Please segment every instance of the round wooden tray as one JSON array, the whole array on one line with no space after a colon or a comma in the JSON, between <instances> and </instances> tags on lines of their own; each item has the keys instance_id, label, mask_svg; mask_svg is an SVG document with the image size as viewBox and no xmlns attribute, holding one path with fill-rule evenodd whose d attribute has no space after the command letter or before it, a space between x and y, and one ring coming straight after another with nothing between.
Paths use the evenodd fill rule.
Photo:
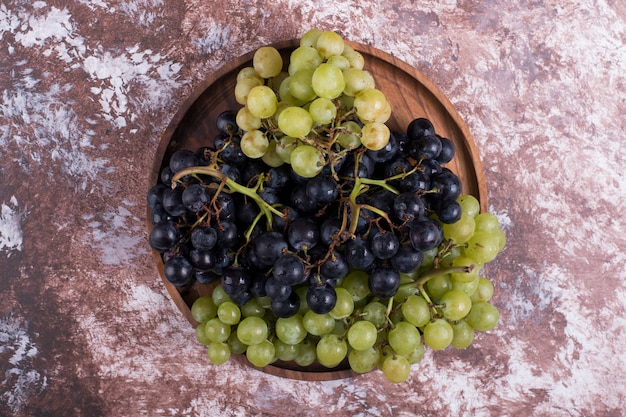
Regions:
<instances>
[{"instance_id":1,"label":"round wooden tray","mask_svg":"<svg viewBox=\"0 0 626 417\"><path fill-rule=\"evenodd\" d=\"M418 70L387 53L365 45L347 42L365 57L365 68L373 75L377 88L383 92L392 107L392 115L387 124L391 129L405 131L410 121L418 117L428 118L433 124L437 133L452 140L456 148L456 156L446 166L456 173L462 182L464 194L471 194L479 200L482 212L487 210L487 192L484 174L476 147L468 129L454 107L434 83ZM209 76L184 103L167 128L157 149L149 179L149 188L158 183L161 170L167 163L172 152L181 148L195 150L210 143L217 133L214 120L222 111L239 109L240 105L235 101L234 88L239 70L246 66L250 66L254 51L228 63L219 70ZM265 372L294 379L309 380L328 380L346 378L354 375L345 362L333 369L316 366L303 368L291 363L279 362L260 369ZM159 253L154 252L154 257L165 287L179 309L194 328L198 324L191 315L190 307L199 296L211 294L211 287L197 283L190 289L182 293L165 279L163 272L163 262ZM298 44L297 39L274 44L287 62L290 53ZM243 355L232 355L233 359L253 367ZM148 233L152 226L148 220Z\"/></svg>"}]
</instances>

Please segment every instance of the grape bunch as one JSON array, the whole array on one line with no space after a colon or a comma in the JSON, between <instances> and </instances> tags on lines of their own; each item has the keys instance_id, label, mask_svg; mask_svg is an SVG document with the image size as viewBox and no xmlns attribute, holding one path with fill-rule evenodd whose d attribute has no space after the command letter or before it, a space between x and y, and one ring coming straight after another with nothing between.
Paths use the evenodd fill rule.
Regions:
<instances>
[{"instance_id":1,"label":"grape bunch","mask_svg":"<svg viewBox=\"0 0 626 417\"><path fill-rule=\"evenodd\" d=\"M276 49L264 46L255 52L252 65L239 71L234 95L241 108L222 112L214 122L218 133L212 143L195 150L175 150L148 195L152 226L148 241L152 249L162 254L164 278L182 291L197 283L214 286L211 295L198 297L191 306L198 341L207 346L210 362L221 365L233 354L244 354L252 365L263 367L278 361L292 361L303 368L316 362L327 368L347 366L359 374L379 368L388 380L398 383L409 378L411 364L421 361L425 345L434 350L469 347L476 331L487 331L496 326L500 314L490 302L494 285L481 274L484 265L496 258L506 245L506 237L493 213L481 212L477 198L463 194L458 176L445 166L456 155L453 142L437 133L430 120L418 116L403 130L391 131L385 124L392 110L363 65L363 57L334 32L307 31L286 65Z\"/></svg>"}]
</instances>

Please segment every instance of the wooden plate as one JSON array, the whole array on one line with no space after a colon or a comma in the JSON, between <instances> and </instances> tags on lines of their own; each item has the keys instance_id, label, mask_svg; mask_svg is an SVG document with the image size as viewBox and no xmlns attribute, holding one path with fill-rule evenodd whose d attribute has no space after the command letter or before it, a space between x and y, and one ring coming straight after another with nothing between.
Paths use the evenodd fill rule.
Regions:
<instances>
[{"instance_id":1,"label":"wooden plate","mask_svg":"<svg viewBox=\"0 0 626 417\"><path fill-rule=\"evenodd\" d=\"M387 53L365 45L347 42L365 57L365 68L374 76L376 87L384 93L392 108L392 117L386 124L393 130L405 130L410 121L418 117L428 118L433 124L437 133L452 140L456 148L456 156L446 166L456 173L462 181L464 194L472 194L479 200L482 212L488 208L485 177L475 144L465 124L453 106L435 84L419 71ZM158 146L149 180L149 187L158 183L160 172L167 163L172 152L181 148L195 150L210 143L217 133L214 120L223 110L239 110L240 106L234 99L234 88L239 70L245 66L250 66L254 51L228 63L199 86L171 121ZM309 380L329 380L355 376L345 362L334 369L328 369L321 366L303 368L291 363L275 363L260 370L265 372L294 379ZM154 252L154 257L165 286L178 308L194 328L197 324L191 315L190 306L199 295L211 294L211 287L197 283L189 290L182 293L165 279L163 272L163 262L159 253ZM299 44L297 40L274 44L286 61L291 51ZM243 355L233 355L234 359L253 367ZM152 226L148 220L148 233Z\"/></svg>"}]
</instances>

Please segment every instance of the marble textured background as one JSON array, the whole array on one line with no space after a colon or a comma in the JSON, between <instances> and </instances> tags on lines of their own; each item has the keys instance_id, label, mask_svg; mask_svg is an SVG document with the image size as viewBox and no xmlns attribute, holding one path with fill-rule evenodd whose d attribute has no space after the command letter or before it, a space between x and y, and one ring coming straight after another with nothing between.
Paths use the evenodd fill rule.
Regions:
<instances>
[{"instance_id":1,"label":"marble textured background","mask_svg":"<svg viewBox=\"0 0 626 417\"><path fill-rule=\"evenodd\" d=\"M622 416L626 411L626 225L622 211L626 188L626 4L619 0L359 0L274 1L131 0L0 0L0 416L547 416ZM315 383L287 380L261 373L232 362L217 368L207 363L204 350L193 342L193 331L168 298L146 244L145 205L148 172L161 135L180 105L201 81L228 60L270 42L298 37L311 26L338 31L348 38L391 53L425 73L442 89L464 118L477 143L486 173L491 210L499 217L509 237L507 250L486 269L496 286L494 302L501 310L501 324L464 351L429 352L407 383L399 387L386 382L379 371L349 380Z\"/></svg>"}]
</instances>

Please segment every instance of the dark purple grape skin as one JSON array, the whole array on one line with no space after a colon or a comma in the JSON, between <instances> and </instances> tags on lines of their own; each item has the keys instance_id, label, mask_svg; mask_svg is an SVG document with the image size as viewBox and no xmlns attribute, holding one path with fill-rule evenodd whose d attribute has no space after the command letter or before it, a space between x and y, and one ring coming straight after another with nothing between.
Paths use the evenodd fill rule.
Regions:
<instances>
[{"instance_id":1,"label":"dark purple grape skin","mask_svg":"<svg viewBox=\"0 0 626 417\"><path fill-rule=\"evenodd\" d=\"M272 268L272 277L280 284L291 286L294 286L306 280L305 267L304 263L298 256L291 254L285 254L277 259Z\"/></svg>"},{"instance_id":2,"label":"dark purple grape skin","mask_svg":"<svg viewBox=\"0 0 626 417\"><path fill-rule=\"evenodd\" d=\"M287 242L282 234L278 232L265 232L252 239L251 244L251 248L255 253L258 259L263 265L272 266L276 261L288 248Z\"/></svg>"},{"instance_id":3,"label":"dark purple grape skin","mask_svg":"<svg viewBox=\"0 0 626 417\"><path fill-rule=\"evenodd\" d=\"M407 136L410 140L414 140L427 135L435 135L435 129L432 123L429 119L423 118L417 118L412 120L407 127Z\"/></svg>"},{"instance_id":4,"label":"dark purple grape skin","mask_svg":"<svg viewBox=\"0 0 626 417\"><path fill-rule=\"evenodd\" d=\"M207 270L212 268L215 264L215 255L212 251L206 250L192 249L189 253L189 261L195 268L203 270Z\"/></svg>"},{"instance_id":5,"label":"dark purple grape skin","mask_svg":"<svg viewBox=\"0 0 626 417\"><path fill-rule=\"evenodd\" d=\"M274 300L271 301L270 307L272 311L277 317L282 318L288 318L294 316L299 311L301 303L300 297L298 295L295 291L292 291L286 299L282 301Z\"/></svg>"},{"instance_id":6,"label":"dark purple grape skin","mask_svg":"<svg viewBox=\"0 0 626 417\"><path fill-rule=\"evenodd\" d=\"M295 250L299 251L312 248L319 242L319 229L315 221L309 217L300 217L292 222L287 231L287 238L290 244Z\"/></svg>"},{"instance_id":7,"label":"dark purple grape skin","mask_svg":"<svg viewBox=\"0 0 626 417\"><path fill-rule=\"evenodd\" d=\"M169 188L164 184L157 184L149 189L147 196L147 200L148 206L152 209L158 205L162 205L162 201L164 193Z\"/></svg>"},{"instance_id":8,"label":"dark purple grape skin","mask_svg":"<svg viewBox=\"0 0 626 417\"><path fill-rule=\"evenodd\" d=\"M460 196L462 189L462 185L458 176L448 169L443 169L441 173L436 174L431 177L431 188L436 191L437 197L442 201L451 201L455 200Z\"/></svg>"},{"instance_id":9,"label":"dark purple grape skin","mask_svg":"<svg viewBox=\"0 0 626 417\"><path fill-rule=\"evenodd\" d=\"M241 293L241 292L249 290L252 284L252 277L249 271L243 268L231 266L223 270L221 278L221 285L225 292L231 297Z\"/></svg>"},{"instance_id":10,"label":"dark purple grape skin","mask_svg":"<svg viewBox=\"0 0 626 417\"><path fill-rule=\"evenodd\" d=\"M199 184L195 183L190 185L185 188L182 194L181 198L182 202L186 209L192 212L197 212L201 210L207 203L209 199L205 188Z\"/></svg>"},{"instance_id":11,"label":"dark purple grape skin","mask_svg":"<svg viewBox=\"0 0 626 417\"><path fill-rule=\"evenodd\" d=\"M292 292L292 286L288 285L278 282L273 276L269 276L265 282L265 293L271 300L282 301L286 300Z\"/></svg>"},{"instance_id":12,"label":"dark purple grape skin","mask_svg":"<svg viewBox=\"0 0 626 417\"><path fill-rule=\"evenodd\" d=\"M445 202L438 207L436 211L437 216L439 220L443 223L448 224L452 224L460 220L462 213L462 209L460 205L456 200Z\"/></svg>"},{"instance_id":13,"label":"dark purple grape skin","mask_svg":"<svg viewBox=\"0 0 626 417\"><path fill-rule=\"evenodd\" d=\"M442 146L440 139L435 135L426 135L415 139L414 139L409 142L407 151L411 157L417 160L430 159L436 159L441 152Z\"/></svg>"},{"instance_id":14,"label":"dark purple grape skin","mask_svg":"<svg viewBox=\"0 0 626 417\"><path fill-rule=\"evenodd\" d=\"M398 251L390 260L392 267L397 270L401 273L409 273L415 270L422 264L423 260L423 252L416 250L410 245L405 245L400 247Z\"/></svg>"},{"instance_id":15,"label":"dark purple grape skin","mask_svg":"<svg viewBox=\"0 0 626 417\"><path fill-rule=\"evenodd\" d=\"M337 182L331 176L326 176L318 175L310 180L306 185L306 194L311 200L318 204L328 204L333 202L338 198L339 194Z\"/></svg>"},{"instance_id":16,"label":"dark purple grape skin","mask_svg":"<svg viewBox=\"0 0 626 417\"><path fill-rule=\"evenodd\" d=\"M199 161L196 153L188 149L179 149L174 152L171 156L169 162L169 167L174 174L186 168L196 166L199 164Z\"/></svg>"},{"instance_id":17,"label":"dark purple grape skin","mask_svg":"<svg viewBox=\"0 0 626 417\"><path fill-rule=\"evenodd\" d=\"M394 297L400 285L400 277L398 271L391 268L383 267L376 267L370 272L368 280L368 285L371 293L376 297L383 299Z\"/></svg>"},{"instance_id":18,"label":"dark purple grape skin","mask_svg":"<svg viewBox=\"0 0 626 417\"><path fill-rule=\"evenodd\" d=\"M216 127L220 133L225 134L235 134L239 129L236 122L236 112L232 110L226 110L218 115L216 118Z\"/></svg>"},{"instance_id":19,"label":"dark purple grape skin","mask_svg":"<svg viewBox=\"0 0 626 417\"><path fill-rule=\"evenodd\" d=\"M396 218L402 222L411 221L423 215L425 211L424 203L419 195L413 192L405 192L398 195L394 201L393 212Z\"/></svg>"},{"instance_id":20,"label":"dark purple grape skin","mask_svg":"<svg viewBox=\"0 0 626 417\"><path fill-rule=\"evenodd\" d=\"M361 270L367 270L374 264L375 258L369 247L368 242L359 237L358 237L346 243L344 255L349 265L353 268Z\"/></svg>"},{"instance_id":21,"label":"dark purple grape skin","mask_svg":"<svg viewBox=\"0 0 626 417\"><path fill-rule=\"evenodd\" d=\"M346 276L349 270L348 264L341 252L334 250L328 258L320 267L320 272L323 276L328 278L337 280L342 278Z\"/></svg>"},{"instance_id":22,"label":"dark purple grape skin","mask_svg":"<svg viewBox=\"0 0 626 417\"><path fill-rule=\"evenodd\" d=\"M324 314L330 312L335 307L337 300L336 290L330 284L322 284L320 285L312 285L308 290L306 296L307 305L315 314Z\"/></svg>"},{"instance_id":23,"label":"dark purple grape skin","mask_svg":"<svg viewBox=\"0 0 626 417\"><path fill-rule=\"evenodd\" d=\"M180 235L174 223L170 221L163 221L153 226L149 236L149 243L152 249L159 253L163 253L174 247L180 237Z\"/></svg>"},{"instance_id":24,"label":"dark purple grape skin","mask_svg":"<svg viewBox=\"0 0 626 417\"><path fill-rule=\"evenodd\" d=\"M182 201L183 188L179 186L173 189L168 189L164 191L163 200L163 207L167 213L173 216L180 216L186 213L186 209Z\"/></svg>"},{"instance_id":25,"label":"dark purple grape skin","mask_svg":"<svg viewBox=\"0 0 626 417\"><path fill-rule=\"evenodd\" d=\"M398 251L400 246L400 242L398 237L394 233L390 232L379 232L374 235L370 240L370 246L371 250L375 257L379 259L388 259L394 256Z\"/></svg>"},{"instance_id":26,"label":"dark purple grape skin","mask_svg":"<svg viewBox=\"0 0 626 417\"><path fill-rule=\"evenodd\" d=\"M329 246L333 241L333 240L337 238L336 234L341 230L341 220L330 218L323 221L320 227L320 239L324 245Z\"/></svg>"},{"instance_id":27,"label":"dark purple grape skin","mask_svg":"<svg viewBox=\"0 0 626 417\"><path fill-rule=\"evenodd\" d=\"M164 261L164 276L172 285L179 287L185 287L193 278L193 267L186 257L180 255L176 255Z\"/></svg>"},{"instance_id":28,"label":"dark purple grape skin","mask_svg":"<svg viewBox=\"0 0 626 417\"><path fill-rule=\"evenodd\" d=\"M440 152L436 159L441 165L445 164L449 162L454 158L455 154L455 147L453 142L449 139L445 137L439 137L442 147Z\"/></svg>"},{"instance_id":29,"label":"dark purple grape skin","mask_svg":"<svg viewBox=\"0 0 626 417\"><path fill-rule=\"evenodd\" d=\"M427 251L441 244L443 237L442 229L438 222L429 219L413 222L410 227L409 237L413 248L419 251Z\"/></svg>"}]
</instances>

